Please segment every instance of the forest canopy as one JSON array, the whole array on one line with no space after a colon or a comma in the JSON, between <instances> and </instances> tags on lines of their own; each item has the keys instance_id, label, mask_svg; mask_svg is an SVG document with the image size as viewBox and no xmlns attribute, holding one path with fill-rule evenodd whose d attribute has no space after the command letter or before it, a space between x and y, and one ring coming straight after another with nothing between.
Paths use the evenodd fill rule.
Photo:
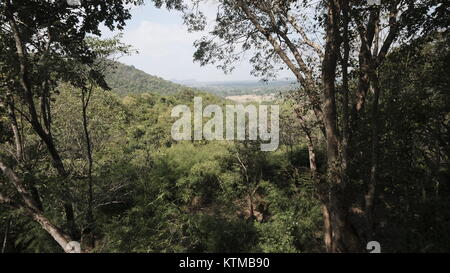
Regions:
<instances>
[{"instance_id":1,"label":"forest canopy","mask_svg":"<svg viewBox=\"0 0 450 273\"><path fill-rule=\"evenodd\" d=\"M379 5L363 1L329 0L325 1L261 0L217 1L217 14L209 21L200 10L205 1L153 0L156 7L180 11L189 31L209 31L194 43L193 61L201 65L214 65L228 73L245 56L251 55L252 74L264 80L274 79L281 70L289 70L297 85L268 103L280 105L280 146L275 152L260 151L260 140L218 141L197 140L175 141L170 134L174 120L170 113L176 105L193 106L194 97L202 97L203 103L224 106L232 102L216 95L175 84L118 62L115 56L130 54L134 45L126 45L118 38L103 39L100 27L122 30L142 1L90 0L74 6L65 1L5 0L0 3L0 234L2 252L72 252L72 242L81 242L81 252L365 252L368 241L379 241L383 252L450 252L450 96L449 1L430 0L382 0Z\"/></svg>"}]
</instances>

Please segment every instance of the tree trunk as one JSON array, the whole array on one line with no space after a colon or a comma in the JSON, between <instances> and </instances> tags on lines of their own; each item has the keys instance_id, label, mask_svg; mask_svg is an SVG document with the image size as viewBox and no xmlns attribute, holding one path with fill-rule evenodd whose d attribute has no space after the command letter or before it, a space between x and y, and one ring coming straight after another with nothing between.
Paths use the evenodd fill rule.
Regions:
<instances>
[{"instance_id":1,"label":"tree trunk","mask_svg":"<svg viewBox=\"0 0 450 273\"><path fill-rule=\"evenodd\" d=\"M21 38L14 15L12 5L10 0L5 1L6 14L13 36L17 53L17 58L19 66L19 79L20 85L23 89L24 99L28 109L30 117L30 123L37 134L46 145L47 148L52 159L52 164L62 178L67 180L68 174L65 169L61 158L56 148L51 132L46 132L40 123L33 96L32 86L30 79L29 71L31 70L28 63L26 47ZM69 230L70 229L72 236L76 236L78 233L75 222L73 205L70 201L64 202L64 207L66 214L66 219ZM45 115L48 113L43 113L41 114Z\"/></svg>"},{"instance_id":2,"label":"tree trunk","mask_svg":"<svg viewBox=\"0 0 450 273\"><path fill-rule=\"evenodd\" d=\"M89 120L87 111L92 93L93 86L91 85L90 89L82 89L82 110L83 124L83 128L86 144L86 155L88 163L88 209L86 218L87 224L87 228L83 232L82 236L86 238L82 241L87 241L87 246L91 249L95 247L95 240L94 235L95 221L93 213L93 181L92 172L93 164L92 151L92 147L91 140L89 132L88 125Z\"/></svg>"},{"instance_id":3,"label":"tree trunk","mask_svg":"<svg viewBox=\"0 0 450 273\"><path fill-rule=\"evenodd\" d=\"M0 253L5 253L6 251L7 243L8 241L9 231L11 224L12 221L11 216L10 216L7 221L6 228L5 227L5 231L2 247L2 252Z\"/></svg>"},{"instance_id":4,"label":"tree trunk","mask_svg":"<svg viewBox=\"0 0 450 273\"><path fill-rule=\"evenodd\" d=\"M66 247L69 242L72 241L71 237L67 234L66 234L59 228L51 223L49 219L45 217L43 213L39 208L37 202L33 198L32 194L29 193L25 187L23 181L18 178L14 171L7 167L4 163L0 161L0 169L4 174L9 179L16 189L22 198L23 202L16 203L9 199L0 195L0 203L5 203L17 209L22 209L25 215L27 215L40 224L43 229L47 231L58 244L66 251Z\"/></svg>"},{"instance_id":5,"label":"tree trunk","mask_svg":"<svg viewBox=\"0 0 450 273\"><path fill-rule=\"evenodd\" d=\"M345 197L346 191L346 183L342 180L343 175L341 165L341 156L339 148L340 144L340 138L337 126L337 119L335 93L336 70L340 44L339 29L340 17L340 11L339 0L328 1L328 9L326 25L326 39L325 52L322 67L322 76L324 93L323 102L323 118L326 135L327 147L327 173L326 178L329 189L328 205L327 207L329 212L332 232L331 247L331 252L356 252L361 249L357 234L354 232L348 219L348 211L346 207Z\"/></svg>"},{"instance_id":6,"label":"tree trunk","mask_svg":"<svg viewBox=\"0 0 450 273\"><path fill-rule=\"evenodd\" d=\"M322 205L321 205L323 220L324 228L323 233L324 231L324 242L327 253L332 251L332 232L330 214L327 205L326 198L323 196L321 196ZM314 150L314 146L310 131L306 127L302 126L304 130L308 140L308 148L309 162L311 174L312 179L318 182L317 171L317 164L316 155ZM303 120L300 116L300 120L303 121Z\"/></svg>"},{"instance_id":7,"label":"tree trunk","mask_svg":"<svg viewBox=\"0 0 450 273\"><path fill-rule=\"evenodd\" d=\"M12 95L11 92L7 92L6 96L8 108L8 113L11 126L13 132L14 140L16 147L16 158L19 162L23 157L23 146L22 137L20 134L14 108L14 100Z\"/></svg>"},{"instance_id":8,"label":"tree trunk","mask_svg":"<svg viewBox=\"0 0 450 273\"><path fill-rule=\"evenodd\" d=\"M324 226L324 239L325 247L327 252L332 252L333 250L332 237L332 230L330 214L328 209L327 205L323 204L321 205L323 218Z\"/></svg>"}]
</instances>

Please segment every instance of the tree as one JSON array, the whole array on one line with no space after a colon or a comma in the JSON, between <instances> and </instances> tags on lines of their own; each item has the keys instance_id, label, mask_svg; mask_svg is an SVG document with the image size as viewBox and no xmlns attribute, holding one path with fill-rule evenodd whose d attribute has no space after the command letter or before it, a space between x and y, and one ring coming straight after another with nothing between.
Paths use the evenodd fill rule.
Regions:
<instances>
[{"instance_id":1,"label":"tree","mask_svg":"<svg viewBox=\"0 0 450 273\"><path fill-rule=\"evenodd\" d=\"M83 89L86 85L86 76L98 85L106 87L102 74L93 66L97 56L84 40L88 34L100 35L99 24L103 23L111 29L123 27L126 20L130 18L129 8L125 4L136 4L140 1L84 1L78 6L69 6L66 1L15 1L7 0L2 3L0 9L0 40L3 45L0 52L2 66L1 77L4 84L0 98L9 108L10 123L13 132L16 149L15 165L26 164L26 159L23 153L24 144L17 119L26 120L44 144L50 156L52 165L58 174L58 179L66 190L66 196L60 200L65 200L64 206L68 230L56 227L45 215L38 192L35 187L27 188L24 182L17 174L17 168L7 166L12 163L2 156L0 168L8 178L20 196L19 200L14 200L2 194L0 200L14 208L20 208L42 226L59 244L64 249L69 241L81 239L75 221L75 216L68 185L72 180L70 172L66 167L52 132L52 97L56 94L58 81L65 81ZM78 68L84 68L89 71L79 71ZM39 180L32 183L38 184Z\"/></svg>"},{"instance_id":2,"label":"tree","mask_svg":"<svg viewBox=\"0 0 450 273\"><path fill-rule=\"evenodd\" d=\"M372 239L372 214L378 174L379 124L379 107L381 90L379 86L378 69L383 62L394 42L403 42L426 31L426 27L447 5L441 1L385 1L380 5L369 5L363 1L251 1L242 0L238 1L219 1L217 15L212 31L196 43L197 49L193 58L202 64L219 63L218 67L228 71L233 70L233 63L242 57L243 53L250 52L254 56L250 59L254 66L253 75L271 77L280 69L287 68L293 73L301 87L302 94L308 99L317 119L323 127L327 146L327 173L319 178L318 193L324 205L324 222L330 224L325 232L325 242L327 250L335 252L360 251L364 249L363 241ZM352 195L352 181L357 179L349 177L349 169L359 163L350 160L351 156L359 152L354 144L355 136L361 133L359 127L360 114L366 110L367 99L371 102L371 150L363 152L371 158L369 172L364 174L362 178L365 184L364 202L363 209L360 208L361 192ZM365 219L365 227L359 227L350 220L360 216L353 213L362 214ZM357 88L350 86L350 72L359 78ZM443 24L439 21L433 29ZM314 37L317 32L323 37ZM337 101L342 95L342 102ZM194 1L197 5L202 1Z\"/></svg>"}]
</instances>

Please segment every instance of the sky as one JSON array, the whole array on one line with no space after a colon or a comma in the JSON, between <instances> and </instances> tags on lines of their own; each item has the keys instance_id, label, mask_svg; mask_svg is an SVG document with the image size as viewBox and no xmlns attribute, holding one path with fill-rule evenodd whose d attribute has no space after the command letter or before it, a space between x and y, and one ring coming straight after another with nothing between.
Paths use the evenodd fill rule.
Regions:
<instances>
[{"instance_id":1,"label":"sky","mask_svg":"<svg viewBox=\"0 0 450 273\"><path fill-rule=\"evenodd\" d=\"M150 1L145 1L145 6L133 7L132 14L132 19L128 21L126 26L123 31L123 42L131 45L140 52L131 56L125 56L119 59L119 61L137 68L144 71L149 74L158 76L168 80L175 80L179 81L190 80L195 80L200 82L223 81L259 80L250 74L251 66L248 59L236 63L236 68L232 74L225 75L223 71L219 70L213 65L201 67L199 63L193 61L193 55L196 49L193 45L194 41L200 38L204 33L189 33L186 26L183 25L181 13L176 11L168 11L164 8L160 9L156 8ZM202 8L209 18L213 17L215 8L214 1L212 1ZM111 37L119 32L110 32L105 26L102 30L102 37L105 38ZM285 78L291 75L284 75Z\"/></svg>"}]
</instances>

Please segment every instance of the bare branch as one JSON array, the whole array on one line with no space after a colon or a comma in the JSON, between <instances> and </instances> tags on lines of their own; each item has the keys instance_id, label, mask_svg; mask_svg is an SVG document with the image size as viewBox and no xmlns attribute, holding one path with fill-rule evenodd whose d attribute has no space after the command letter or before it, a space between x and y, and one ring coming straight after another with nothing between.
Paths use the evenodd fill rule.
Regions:
<instances>
[{"instance_id":1,"label":"bare branch","mask_svg":"<svg viewBox=\"0 0 450 273\"><path fill-rule=\"evenodd\" d=\"M321 61L323 58L323 50L322 46L309 39L304 30L296 21L294 17L290 15L288 15L288 21L301 36L304 42L309 46L316 52L320 59Z\"/></svg>"}]
</instances>

